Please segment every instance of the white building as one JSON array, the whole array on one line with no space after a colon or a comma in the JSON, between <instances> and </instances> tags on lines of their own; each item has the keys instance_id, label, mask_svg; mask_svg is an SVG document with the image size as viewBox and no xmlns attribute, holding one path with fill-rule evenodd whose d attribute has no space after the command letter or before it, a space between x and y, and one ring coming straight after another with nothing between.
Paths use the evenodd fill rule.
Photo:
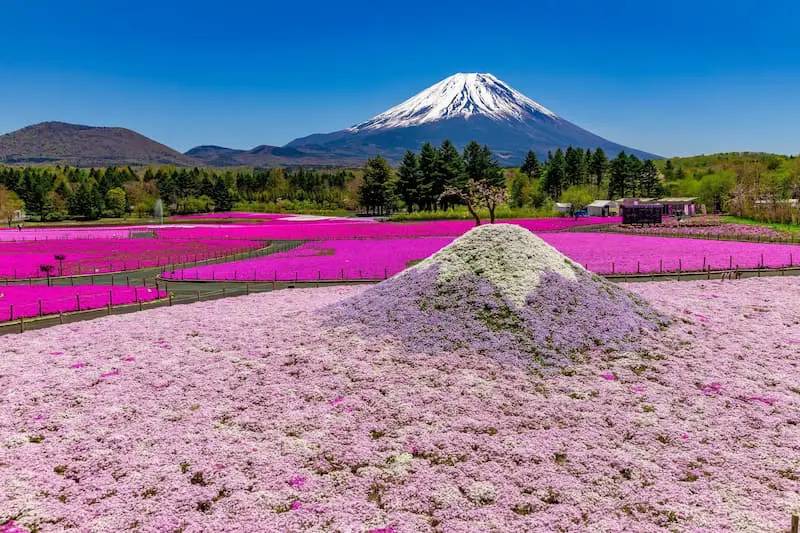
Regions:
<instances>
[{"instance_id":1,"label":"white building","mask_svg":"<svg viewBox=\"0 0 800 533\"><path fill-rule=\"evenodd\" d=\"M587 206L587 212L589 216L597 216L601 217L610 216L616 216L618 213L618 202L611 200L596 200Z\"/></svg>"}]
</instances>

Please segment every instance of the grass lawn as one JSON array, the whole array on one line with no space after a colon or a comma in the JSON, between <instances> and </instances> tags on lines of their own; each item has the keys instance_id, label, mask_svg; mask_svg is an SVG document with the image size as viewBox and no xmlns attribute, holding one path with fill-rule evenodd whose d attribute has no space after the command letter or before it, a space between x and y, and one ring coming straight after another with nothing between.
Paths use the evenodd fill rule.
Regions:
<instances>
[{"instance_id":1,"label":"grass lawn","mask_svg":"<svg viewBox=\"0 0 800 533\"><path fill-rule=\"evenodd\" d=\"M64 227L97 226L121 226L134 225L155 224L159 222L157 219L151 217L147 218L131 217L127 218L102 218L95 220L73 220L51 221L42 222L38 221L32 221L28 220L23 223L23 227L29 228L32 227ZM17 223L13 223L10 227L15 228Z\"/></svg>"},{"instance_id":2,"label":"grass lawn","mask_svg":"<svg viewBox=\"0 0 800 533\"><path fill-rule=\"evenodd\" d=\"M472 216L464 206L458 206L449 210L421 211L410 213L400 212L396 213L390 217L390 221L413 221L436 220L471 220ZM549 209L519 208L513 208L506 206L499 206L496 211L496 218L501 219L526 218L541 218L558 216L558 214ZM482 209L479 212L480 218L488 221L489 215L488 210Z\"/></svg>"},{"instance_id":3,"label":"grass lawn","mask_svg":"<svg viewBox=\"0 0 800 533\"><path fill-rule=\"evenodd\" d=\"M729 215L721 217L724 222L750 225L768 227L780 231L790 232L796 234L800 233L800 224L772 223L759 221L747 218Z\"/></svg>"}]
</instances>

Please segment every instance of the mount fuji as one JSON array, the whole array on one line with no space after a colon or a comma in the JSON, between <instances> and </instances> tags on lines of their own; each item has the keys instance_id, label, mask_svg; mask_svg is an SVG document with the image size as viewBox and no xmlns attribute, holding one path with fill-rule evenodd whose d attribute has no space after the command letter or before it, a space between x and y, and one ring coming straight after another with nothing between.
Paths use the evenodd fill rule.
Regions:
<instances>
[{"instance_id":1,"label":"mount fuji","mask_svg":"<svg viewBox=\"0 0 800 533\"><path fill-rule=\"evenodd\" d=\"M437 83L405 101L370 119L346 129L326 134L314 134L294 140L285 146L317 159L344 160L362 159L379 154L394 162L398 162L406 150L418 150L426 141L437 145L448 138L461 148L473 139L489 146L501 164L514 165L521 163L528 151L533 150L542 158L551 150L570 146L594 149L600 147L611 157L624 150L641 158L655 159L659 156L621 145L605 139L570 122L488 73L457 73Z\"/></svg>"}]
</instances>

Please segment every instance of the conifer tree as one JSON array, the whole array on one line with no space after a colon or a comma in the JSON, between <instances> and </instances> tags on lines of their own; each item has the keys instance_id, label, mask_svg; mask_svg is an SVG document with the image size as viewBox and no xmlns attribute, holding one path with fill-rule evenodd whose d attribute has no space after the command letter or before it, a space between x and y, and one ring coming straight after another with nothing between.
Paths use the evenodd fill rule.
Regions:
<instances>
[{"instance_id":1,"label":"conifer tree","mask_svg":"<svg viewBox=\"0 0 800 533\"><path fill-rule=\"evenodd\" d=\"M566 163L564 153L559 147L549 160L543 180L543 188L551 198L558 199L565 187L566 179L565 167Z\"/></svg>"},{"instance_id":2,"label":"conifer tree","mask_svg":"<svg viewBox=\"0 0 800 533\"><path fill-rule=\"evenodd\" d=\"M565 158L565 186L581 185L584 181L584 169L583 156L584 154L582 149L569 146L566 151Z\"/></svg>"},{"instance_id":3,"label":"conifer tree","mask_svg":"<svg viewBox=\"0 0 800 533\"><path fill-rule=\"evenodd\" d=\"M415 204L419 206L421 202L419 194L420 176L420 171L418 158L414 152L407 150L402 161L397 170L396 192L405 204L408 213L412 212Z\"/></svg>"},{"instance_id":4,"label":"conifer tree","mask_svg":"<svg viewBox=\"0 0 800 533\"><path fill-rule=\"evenodd\" d=\"M435 167L433 191L439 198L446 187L457 187L463 184L464 176L464 161L453 143L446 139L442 144L438 151ZM450 207L445 201L440 200L440 206L444 208Z\"/></svg>"},{"instance_id":5,"label":"conifer tree","mask_svg":"<svg viewBox=\"0 0 800 533\"><path fill-rule=\"evenodd\" d=\"M428 210L432 209L438 201L441 191L436 192L434 184L436 179L438 152L431 144L426 142L421 148L418 159L420 176L420 182L418 190L421 205Z\"/></svg>"},{"instance_id":6,"label":"conifer tree","mask_svg":"<svg viewBox=\"0 0 800 533\"><path fill-rule=\"evenodd\" d=\"M359 190L359 199L361 204L371 212L381 215L391 213L394 207L395 201L394 191L393 172L387 161L382 156L377 156L368 160L365 166L364 173L364 182Z\"/></svg>"},{"instance_id":7,"label":"conifer tree","mask_svg":"<svg viewBox=\"0 0 800 533\"><path fill-rule=\"evenodd\" d=\"M589 171L593 179L594 183L597 187L601 187L606 173L608 169L608 161L603 149L598 147L592 156L589 165Z\"/></svg>"},{"instance_id":8,"label":"conifer tree","mask_svg":"<svg viewBox=\"0 0 800 533\"><path fill-rule=\"evenodd\" d=\"M541 168L537 157L535 152L531 150L527 154L524 162L520 169L525 175L532 179L539 179L541 172Z\"/></svg>"},{"instance_id":9,"label":"conifer tree","mask_svg":"<svg viewBox=\"0 0 800 533\"><path fill-rule=\"evenodd\" d=\"M621 151L616 158L611 161L610 166L610 175L608 189L608 195L610 199L625 197L628 190L628 158L624 151Z\"/></svg>"},{"instance_id":10,"label":"conifer tree","mask_svg":"<svg viewBox=\"0 0 800 533\"><path fill-rule=\"evenodd\" d=\"M642 196L652 198L660 196L662 191L658 170L652 160L646 160L642 166L640 173L640 177L639 182L640 192Z\"/></svg>"}]
</instances>

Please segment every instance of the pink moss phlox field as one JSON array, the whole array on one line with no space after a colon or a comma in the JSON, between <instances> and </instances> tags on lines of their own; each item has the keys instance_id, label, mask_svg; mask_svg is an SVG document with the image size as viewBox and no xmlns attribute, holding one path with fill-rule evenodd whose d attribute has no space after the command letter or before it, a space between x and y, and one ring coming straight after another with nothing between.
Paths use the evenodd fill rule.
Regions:
<instances>
[{"instance_id":1,"label":"pink moss phlox field","mask_svg":"<svg viewBox=\"0 0 800 533\"><path fill-rule=\"evenodd\" d=\"M725 270L729 268L757 268L761 266L775 268L800 265L800 245L709 240L615 234L611 233L542 233L541 238L578 263L599 274L620 273L657 273L662 268L664 272L687 271L700 271L706 268Z\"/></svg>"},{"instance_id":2,"label":"pink moss phlox field","mask_svg":"<svg viewBox=\"0 0 800 533\"><path fill-rule=\"evenodd\" d=\"M307 221L299 219L280 219L257 224L205 226L201 225L183 228L166 226L159 230L159 235L165 238L224 238L281 240L379 239L422 237L455 237L465 233L474 227L474 222L467 220L443 220L419 222L396 223L357 219L323 219ZM587 225L620 223L619 217L586 217L575 219L563 218L517 219L501 221L521 226L535 233L561 231Z\"/></svg>"},{"instance_id":3,"label":"pink moss phlox field","mask_svg":"<svg viewBox=\"0 0 800 533\"><path fill-rule=\"evenodd\" d=\"M679 220L672 218L665 218L662 224L650 225L626 225L618 224L609 226L609 230L630 234L676 236L694 236L710 238L722 238L746 240L769 240L784 241L792 236L788 233L764 226L724 222L720 216L714 215L708 215Z\"/></svg>"},{"instance_id":4,"label":"pink moss phlox field","mask_svg":"<svg viewBox=\"0 0 800 533\"><path fill-rule=\"evenodd\" d=\"M264 247L264 241L221 239L199 239L98 239L33 241L0 243L0 278L46 277L46 273L41 270L42 265L52 266L51 276L85 274L121 271L160 266L173 262L201 260ZM63 260L56 259L57 255L64 256Z\"/></svg>"},{"instance_id":5,"label":"pink moss phlox field","mask_svg":"<svg viewBox=\"0 0 800 533\"><path fill-rule=\"evenodd\" d=\"M644 336L635 352L593 350L560 371L545 376L476 352L410 352L391 338L337 337L320 325L319 310L364 292L364 286L285 291L121 315L4 337L0 371L0 389L6 392L0 408L0 520L30 530L123 531L135 524L141 531L253 531L344 531L447 532L490 531L784 531L799 498L800 419L798 336L800 279L774 277L736 281L632 284L627 287L675 318L668 330ZM716 382L718 393L707 395L702 387ZM683 309L709 317L702 322Z\"/></svg>"},{"instance_id":6,"label":"pink moss phlox field","mask_svg":"<svg viewBox=\"0 0 800 533\"><path fill-rule=\"evenodd\" d=\"M288 251L255 258L184 269L165 273L164 277L171 279L232 280L298 280L302 281L348 279L382 279L402 271L413 261L423 259L451 242L452 238L422 237L402 239L370 239L346 240L310 241Z\"/></svg>"},{"instance_id":7,"label":"pink moss phlox field","mask_svg":"<svg viewBox=\"0 0 800 533\"><path fill-rule=\"evenodd\" d=\"M0 285L0 322L22 318L37 317L40 313L46 315L79 310L85 310L105 307L110 304L114 306L154 300L168 296L165 291L147 287L93 286L52 286Z\"/></svg>"},{"instance_id":8,"label":"pink moss phlox field","mask_svg":"<svg viewBox=\"0 0 800 533\"><path fill-rule=\"evenodd\" d=\"M574 261L599 274L623 274L686 271L700 271L705 269L752 268L763 267L778 268L800 264L800 246L785 244L721 241L628 235L607 233L541 232L540 237ZM174 279L261 280L298 280L302 281L346 279L381 279L401 271L411 262L423 259L452 241L453 237L426 237L428 238L363 239L351 240L337 239L305 243L287 252L256 258L193 268L167 273L166 277Z\"/></svg>"}]
</instances>

